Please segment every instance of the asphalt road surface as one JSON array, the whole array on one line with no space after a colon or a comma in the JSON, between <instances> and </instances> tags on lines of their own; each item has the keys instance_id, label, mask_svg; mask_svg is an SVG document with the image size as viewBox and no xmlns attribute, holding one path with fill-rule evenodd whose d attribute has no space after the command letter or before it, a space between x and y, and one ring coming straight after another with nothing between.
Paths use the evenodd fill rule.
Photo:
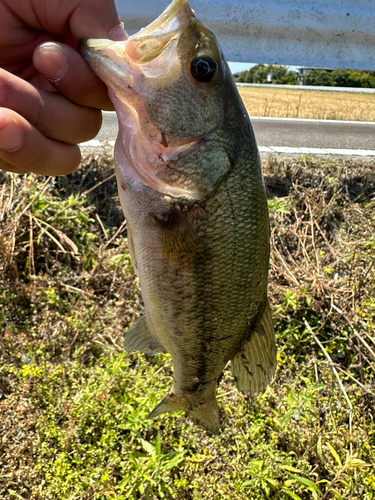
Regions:
<instances>
[{"instance_id":1,"label":"asphalt road surface","mask_svg":"<svg viewBox=\"0 0 375 500\"><path fill-rule=\"evenodd\" d=\"M329 120L317 120L265 118L251 118L258 145L259 146L277 146L299 148L299 147L310 148L352 149L365 150L375 150L375 123L363 122L345 122ZM103 126L96 139L101 141L115 139L117 135L117 120L114 112L103 112Z\"/></svg>"},{"instance_id":2,"label":"asphalt road surface","mask_svg":"<svg viewBox=\"0 0 375 500\"><path fill-rule=\"evenodd\" d=\"M266 118L252 118L252 122L257 140L259 146L276 146L299 147L324 148L375 150L375 123L361 122L345 122L330 120L304 120L288 119Z\"/></svg>"}]
</instances>

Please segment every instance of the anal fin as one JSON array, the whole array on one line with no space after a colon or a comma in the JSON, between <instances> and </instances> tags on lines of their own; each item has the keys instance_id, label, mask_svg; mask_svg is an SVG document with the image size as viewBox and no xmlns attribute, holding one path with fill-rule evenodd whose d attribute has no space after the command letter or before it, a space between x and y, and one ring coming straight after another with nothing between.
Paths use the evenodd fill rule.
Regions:
<instances>
[{"instance_id":1,"label":"anal fin","mask_svg":"<svg viewBox=\"0 0 375 500\"><path fill-rule=\"evenodd\" d=\"M270 308L267 300L262 317L258 320L248 340L245 341L232 360L232 372L238 390L248 395L264 390L272 379L276 369L276 354L275 335L272 321Z\"/></svg>"},{"instance_id":2,"label":"anal fin","mask_svg":"<svg viewBox=\"0 0 375 500\"><path fill-rule=\"evenodd\" d=\"M149 355L155 355L166 351L151 332L148 326L147 319L147 315L144 314L139 317L125 335L124 343L123 346L125 350L132 352L134 351L143 352Z\"/></svg>"}]
</instances>

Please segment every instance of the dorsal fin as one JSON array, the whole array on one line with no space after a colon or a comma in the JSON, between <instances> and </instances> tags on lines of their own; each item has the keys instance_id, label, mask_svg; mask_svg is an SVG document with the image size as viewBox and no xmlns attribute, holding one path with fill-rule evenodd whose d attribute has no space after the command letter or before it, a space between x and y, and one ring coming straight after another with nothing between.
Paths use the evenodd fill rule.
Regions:
<instances>
[{"instance_id":1,"label":"dorsal fin","mask_svg":"<svg viewBox=\"0 0 375 500\"><path fill-rule=\"evenodd\" d=\"M149 355L155 355L161 353L166 352L159 342L151 332L147 323L147 314L142 314L135 322L133 326L129 329L125 335L124 343L123 345L124 349L131 352L136 351L145 353Z\"/></svg>"},{"instance_id":2,"label":"dorsal fin","mask_svg":"<svg viewBox=\"0 0 375 500\"><path fill-rule=\"evenodd\" d=\"M243 343L240 350L236 354L232 360L232 372L238 390L247 395L251 395L257 392L264 390L272 379L276 369L276 354L275 335L272 321L270 308L267 300L262 317L258 320L248 340Z\"/></svg>"}]
</instances>

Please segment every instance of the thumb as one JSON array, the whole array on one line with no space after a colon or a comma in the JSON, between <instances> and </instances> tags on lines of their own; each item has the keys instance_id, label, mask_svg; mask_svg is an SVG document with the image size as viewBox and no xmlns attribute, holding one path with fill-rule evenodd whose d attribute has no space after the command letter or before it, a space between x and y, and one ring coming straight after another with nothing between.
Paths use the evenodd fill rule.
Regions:
<instances>
[{"instance_id":1,"label":"thumb","mask_svg":"<svg viewBox=\"0 0 375 500\"><path fill-rule=\"evenodd\" d=\"M79 40L86 38L108 38L119 41L127 39L128 37L119 18L114 1L115 0L72 0L76 5L70 17L69 21L70 29L74 37Z\"/></svg>"}]
</instances>

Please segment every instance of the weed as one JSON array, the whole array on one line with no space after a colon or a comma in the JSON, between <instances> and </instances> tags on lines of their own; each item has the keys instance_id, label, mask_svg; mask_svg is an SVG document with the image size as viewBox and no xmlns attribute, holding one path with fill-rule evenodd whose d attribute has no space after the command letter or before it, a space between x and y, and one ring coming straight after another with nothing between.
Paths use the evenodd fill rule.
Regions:
<instances>
[{"instance_id":1,"label":"weed","mask_svg":"<svg viewBox=\"0 0 375 500\"><path fill-rule=\"evenodd\" d=\"M375 359L374 243L374 163L324 162L307 157L295 161L271 159L264 164L269 199L272 249L270 279L270 295L278 341L278 367L275 379L265 392L252 401L235 391L229 367L217 392L223 420L223 434L211 437L178 414L164 416L153 422L146 420L151 409L163 398L170 382L171 368L170 356L150 357L122 352L123 336L143 308L138 280L134 277L127 245L126 230L115 186L111 153L97 152L86 159L79 171L67 177L49 179L0 173L0 498L40 500L136 499L217 500L283 500L374 499L375 428L373 423Z\"/></svg>"}]
</instances>

